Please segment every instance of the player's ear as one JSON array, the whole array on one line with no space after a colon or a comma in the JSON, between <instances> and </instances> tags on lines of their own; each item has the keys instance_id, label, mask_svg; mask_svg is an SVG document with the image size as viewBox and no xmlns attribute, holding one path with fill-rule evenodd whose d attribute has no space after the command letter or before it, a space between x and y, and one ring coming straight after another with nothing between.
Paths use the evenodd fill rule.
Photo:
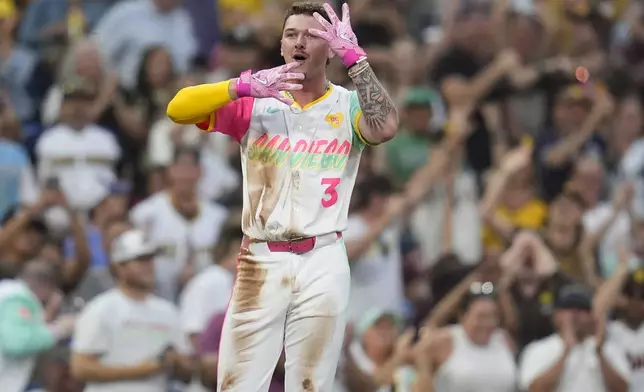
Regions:
<instances>
[{"instance_id":1,"label":"player's ear","mask_svg":"<svg viewBox=\"0 0 644 392\"><path fill-rule=\"evenodd\" d=\"M335 58L335 54L331 48L328 49L327 57L329 60L333 58L334 56Z\"/></svg>"}]
</instances>

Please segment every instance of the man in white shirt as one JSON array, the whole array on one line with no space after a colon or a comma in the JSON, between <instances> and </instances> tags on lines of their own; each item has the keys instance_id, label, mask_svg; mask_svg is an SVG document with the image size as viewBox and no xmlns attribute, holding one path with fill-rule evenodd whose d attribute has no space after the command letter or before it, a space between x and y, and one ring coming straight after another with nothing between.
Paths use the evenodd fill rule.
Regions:
<instances>
[{"instance_id":1,"label":"man in white shirt","mask_svg":"<svg viewBox=\"0 0 644 392\"><path fill-rule=\"evenodd\" d=\"M170 185L167 191L155 194L140 203L131 211L130 218L134 226L144 231L155 245L160 249L154 260L157 278L157 293L164 298L175 301L181 288L198 272L211 264L211 253L219 237L220 231L228 215L227 210L219 205L208 202L199 197L197 185L201 176L200 155L197 149L181 148L175 152L174 161L168 170Z\"/></svg>"},{"instance_id":2,"label":"man in white shirt","mask_svg":"<svg viewBox=\"0 0 644 392\"><path fill-rule=\"evenodd\" d=\"M399 309L403 306L404 296L401 257L399 244L400 240L400 226L391 223L402 212L402 208L389 208L388 203L395 207L397 200L390 198L393 191L393 185L384 177L374 176L356 185L356 197L355 212L349 216L348 226L344 234L348 257L351 264L351 285L348 309L348 323L355 323L363 317L364 313L377 304L384 309L392 311Z\"/></svg>"},{"instance_id":3,"label":"man in white shirt","mask_svg":"<svg viewBox=\"0 0 644 392\"><path fill-rule=\"evenodd\" d=\"M198 351L200 336L207 326L210 319L216 314L224 313L227 309L233 288L237 262L237 256L242 242L243 234L238 224L231 225L223 230L213 253L215 263L207 267L189 282L180 297L180 306L181 326L183 331L189 339L195 352ZM190 392L206 392L200 381L194 380L191 386ZM200 365L205 366L211 366L216 370L216 363L202 363L200 357Z\"/></svg>"},{"instance_id":4,"label":"man in white shirt","mask_svg":"<svg viewBox=\"0 0 644 392\"><path fill-rule=\"evenodd\" d=\"M188 357L190 348L179 328L180 323L178 311L173 304L152 294L155 282L153 256L157 250L154 245L146 241L145 234L139 230L128 230L113 241L111 248L111 264L118 287L108 291L89 302L79 317L72 343L72 354L71 368L75 378L86 383L85 392L157 392L167 390L169 375L188 381L192 372L191 362Z\"/></svg>"},{"instance_id":5,"label":"man in white shirt","mask_svg":"<svg viewBox=\"0 0 644 392\"><path fill-rule=\"evenodd\" d=\"M152 167L166 167L172 164L175 148L179 145L187 145L199 149L201 153L201 163L203 170L203 174L199 184L199 195L208 200L216 200L238 189L240 184L240 175L231 165L228 161L228 148L229 140L222 134L215 142L210 138L205 139L197 127L175 124L167 118L163 118L151 126L148 139L147 156L148 164Z\"/></svg>"},{"instance_id":6,"label":"man in white shirt","mask_svg":"<svg viewBox=\"0 0 644 392\"><path fill-rule=\"evenodd\" d=\"M624 352L629 363L631 372L630 385L630 392L644 392L644 271L640 269L630 273L628 248L623 247L620 251L620 262L614 274L598 288L593 303L593 313L607 316L616 311L617 318L609 323L607 330L607 339L618 346Z\"/></svg>"},{"instance_id":7,"label":"man in white shirt","mask_svg":"<svg viewBox=\"0 0 644 392\"><path fill-rule=\"evenodd\" d=\"M110 11L105 14L94 31L95 37L98 41L106 59L117 69L121 83L126 87L131 88L136 85L140 65L144 52L151 46L161 46L166 48L172 56L173 64L179 74L185 74L197 52L197 43L192 26L192 21L187 11L182 8L180 0L133 0L119 3L112 7Z\"/></svg>"},{"instance_id":8,"label":"man in white shirt","mask_svg":"<svg viewBox=\"0 0 644 392\"><path fill-rule=\"evenodd\" d=\"M544 339L534 342L527 346L521 358L519 379L521 390L532 392L627 392L630 375L629 365L624 352L613 343L606 340L606 327L604 321L594 322L591 313L592 296L582 287L575 285L569 285L562 288L556 298L554 320L558 332Z\"/></svg>"},{"instance_id":9,"label":"man in white shirt","mask_svg":"<svg viewBox=\"0 0 644 392\"><path fill-rule=\"evenodd\" d=\"M63 86L64 98L59 123L43 133L36 146L36 154L39 162L38 171L39 181L44 182L52 178L58 178L61 188L70 204L75 209L86 212L95 206L103 196L108 185L116 180L115 166L121 155L121 149L111 132L90 122L89 115L95 91L82 81L77 80Z\"/></svg>"}]
</instances>

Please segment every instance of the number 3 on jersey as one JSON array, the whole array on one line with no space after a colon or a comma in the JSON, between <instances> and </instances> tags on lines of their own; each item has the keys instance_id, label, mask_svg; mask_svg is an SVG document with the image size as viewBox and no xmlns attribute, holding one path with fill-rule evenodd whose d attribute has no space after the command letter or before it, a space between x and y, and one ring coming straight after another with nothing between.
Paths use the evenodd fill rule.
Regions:
<instances>
[{"instance_id":1,"label":"number 3 on jersey","mask_svg":"<svg viewBox=\"0 0 644 392\"><path fill-rule=\"evenodd\" d=\"M338 200L339 196L336 189L342 179L338 178L323 178L321 181L321 185L327 186L326 187L324 192L325 196L321 201L321 203L324 208L328 208L334 205Z\"/></svg>"}]
</instances>

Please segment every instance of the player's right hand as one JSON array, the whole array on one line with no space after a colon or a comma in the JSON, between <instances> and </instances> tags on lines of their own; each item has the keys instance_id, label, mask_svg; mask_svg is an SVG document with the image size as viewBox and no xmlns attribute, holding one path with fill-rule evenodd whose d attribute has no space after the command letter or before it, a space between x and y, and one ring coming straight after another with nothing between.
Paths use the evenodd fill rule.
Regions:
<instances>
[{"instance_id":1,"label":"player's right hand","mask_svg":"<svg viewBox=\"0 0 644 392\"><path fill-rule=\"evenodd\" d=\"M293 100L281 92L284 91L298 90L302 89L302 85L298 83L293 83L304 79L304 73L293 73L288 72L300 64L297 62L292 62L281 66L270 69L258 71L252 74L251 70L244 71L235 82L237 97L274 98L284 103L289 106L293 104Z\"/></svg>"}]
</instances>

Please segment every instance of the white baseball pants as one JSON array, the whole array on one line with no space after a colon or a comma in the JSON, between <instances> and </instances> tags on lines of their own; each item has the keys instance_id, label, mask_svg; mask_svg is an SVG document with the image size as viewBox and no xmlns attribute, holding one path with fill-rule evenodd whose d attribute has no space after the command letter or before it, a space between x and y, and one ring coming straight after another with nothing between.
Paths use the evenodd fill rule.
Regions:
<instances>
[{"instance_id":1,"label":"white baseball pants","mask_svg":"<svg viewBox=\"0 0 644 392\"><path fill-rule=\"evenodd\" d=\"M270 251L265 243L250 243L247 251L240 254L236 283L224 323L219 354L217 392L267 392L271 378L283 348L286 354L285 373L285 392L313 391L318 392L332 392L336 370L343 343L350 283L349 265L343 240L334 238L329 245L320 241L312 251L302 254Z\"/></svg>"}]
</instances>

